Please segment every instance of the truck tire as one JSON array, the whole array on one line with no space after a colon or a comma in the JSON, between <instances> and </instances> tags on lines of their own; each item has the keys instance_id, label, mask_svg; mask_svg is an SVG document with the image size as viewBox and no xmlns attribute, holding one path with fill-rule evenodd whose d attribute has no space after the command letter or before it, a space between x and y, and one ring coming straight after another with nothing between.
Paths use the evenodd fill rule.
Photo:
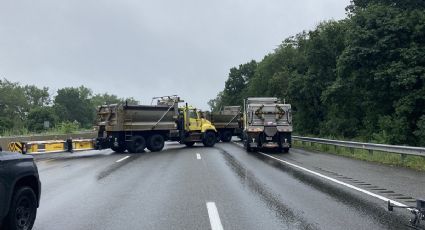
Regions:
<instances>
[{"instance_id":1,"label":"truck tire","mask_svg":"<svg viewBox=\"0 0 425 230\"><path fill-rule=\"evenodd\" d=\"M144 137L142 136L134 136L130 139L132 140L129 142L128 148L127 148L130 153L139 153L143 152L146 147L146 141Z\"/></svg>"},{"instance_id":2,"label":"truck tire","mask_svg":"<svg viewBox=\"0 0 425 230\"><path fill-rule=\"evenodd\" d=\"M155 134L151 136L148 139L147 143L147 147L151 152L155 152L160 151L164 148L165 141L163 136L159 134Z\"/></svg>"},{"instance_id":3,"label":"truck tire","mask_svg":"<svg viewBox=\"0 0 425 230\"><path fill-rule=\"evenodd\" d=\"M249 145L248 141L246 140L244 140L244 147L247 152L253 152L253 150Z\"/></svg>"},{"instance_id":4,"label":"truck tire","mask_svg":"<svg viewBox=\"0 0 425 230\"><path fill-rule=\"evenodd\" d=\"M188 147L192 147L195 143L196 142L185 142L184 144Z\"/></svg>"},{"instance_id":5,"label":"truck tire","mask_svg":"<svg viewBox=\"0 0 425 230\"><path fill-rule=\"evenodd\" d=\"M207 147L213 147L215 145L217 137L216 139L216 137L215 133L210 131L207 131L204 135L204 136L202 140L204 146Z\"/></svg>"},{"instance_id":6,"label":"truck tire","mask_svg":"<svg viewBox=\"0 0 425 230\"><path fill-rule=\"evenodd\" d=\"M283 148L283 153L289 153L289 148Z\"/></svg>"},{"instance_id":7,"label":"truck tire","mask_svg":"<svg viewBox=\"0 0 425 230\"><path fill-rule=\"evenodd\" d=\"M122 153L125 152L126 148L124 146L120 146L116 147L112 146L111 148L114 152L118 153Z\"/></svg>"},{"instance_id":8,"label":"truck tire","mask_svg":"<svg viewBox=\"0 0 425 230\"><path fill-rule=\"evenodd\" d=\"M220 134L220 138L222 142L230 142L232 138L232 132L228 130L224 130L226 131L222 131Z\"/></svg>"},{"instance_id":9,"label":"truck tire","mask_svg":"<svg viewBox=\"0 0 425 230\"><path fill-rule=\"evenodd\" d=\"M34 223L36 218L37 208L37 199L35 193L32 188L26 186L17 188L14 192L10 207L9 212L5 219L3 227L7 229L13 230L32 229Z\"/></svg>"}]
</instances>

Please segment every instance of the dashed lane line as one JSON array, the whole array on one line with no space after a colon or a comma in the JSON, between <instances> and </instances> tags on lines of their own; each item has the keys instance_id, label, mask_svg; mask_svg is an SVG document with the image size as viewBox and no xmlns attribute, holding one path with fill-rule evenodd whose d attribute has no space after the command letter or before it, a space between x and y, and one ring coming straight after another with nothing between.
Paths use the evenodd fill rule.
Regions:
<instances>
[{"instance_id":1,"label":"dashed lane line","mask_svg":"<svg viewBox=\"0 0 425 230\"><path fill-rule=\"evenodd\" d=\"M206 204L210 221L211 229L214 230L223 230L223 226L222 226L217 208L215 204L215 202L207 202Z\"/></svg>"},{"instance_id":2,"label":"dashed lane line","mask_svg":"<svg viewBox=\"0 0 425 230\"><path fill-rule=\"evenodd\" d=\"M116 161L116 163L118 163L125 160L129 158L131 156L128 156L124 157Z\"/></svg>"}]
</instances>

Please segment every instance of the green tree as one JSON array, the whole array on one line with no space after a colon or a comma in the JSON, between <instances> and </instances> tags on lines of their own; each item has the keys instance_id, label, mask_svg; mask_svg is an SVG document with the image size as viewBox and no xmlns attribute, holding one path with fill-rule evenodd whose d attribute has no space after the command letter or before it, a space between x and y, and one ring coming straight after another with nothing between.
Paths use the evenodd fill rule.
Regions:
<instances>
[{"instance_id":1,"label":"green tree","mask_svg":"<svg viewBox=\"0 0 425 230\"><path fill-rule=\"evenodd\" d=\"M417 121L425 112L425 91L424 87L425 65L425 53L423 36L425 36L425 11L418 9L414 9L396 4L390 4L379 1L371 1L366 4L360 0L352 12L346 43L347 47L338 60L338 79L328 93L328 97L335 105L334 116L339 117L343 124L347 121L354 121L349 124L355 131L351 136L373 136L393 144L416 144L418 139L412 134L417 127ZM341 125L338 129L343 130L348 127Z\"/></svg>"},{"instance_id":2,"label":"green tree","mask_svg":"<svg viewBox=\"0 0 425 230\"><path fill-rule=\"evenodd\" d=\"M69 87L63 88L58 90L54 100L54 107L57 114L61 121L76 121L80 123L84 127L90 127L93 123L95 116L93 112L94 108L91 99L92 94L91 90L83 86L77 88L73 87Z\"/></svg>"},{"instance_id":3,"label":"green tree","mask_svg":"<svg viewBox=\"0 0 425 230\"><path fill-rule=\"evenodd\" d=\"M26 109L28 108L26 99L21 86L17 83L11 82L5 79L1 80L0 78L0 132L12 129L18 129L23 128L23 122L26 117Z\"/></svg>"},{"instance_id":4,"label":"green tree","mask_svg":"<svg viewBox=\"0 0 425 230\"><path fill-rule=\"evenodd\" d=\"M31 110L28 115L27 120L27 126L29 130L35 132L39 132L44 130L44 122L48 120L50 127L54 127L55 126L57 121L59 120L55 113L55 112L52 107L39 107Z\"/></svg>"},{"instance_id":5,"label":"green tree","mask_svg":"<svg viewBox=\"0 0 425 230\"><path fill-rule=\"evenodd\" d=\"M33 85L27 85L23 87L23 89L28 107L29 107L29 110L36 107L40 107L48 105L50 102L50 96L48 91L48 87L44 87L41 89Z\"/></svg>"},{"instance_id":6,"label":"green tree","mask_svg":"<svg viewBox=\"0 0 425 230\"><path fill-rule=\"evenodd\" d=\"M91 99L92 104L96 107L102 105L109 104L113 104L122 102L123 100L119 98L115 95L106 93L102 94L98 94L94 95Z\"/></svg>"}]
</instances>

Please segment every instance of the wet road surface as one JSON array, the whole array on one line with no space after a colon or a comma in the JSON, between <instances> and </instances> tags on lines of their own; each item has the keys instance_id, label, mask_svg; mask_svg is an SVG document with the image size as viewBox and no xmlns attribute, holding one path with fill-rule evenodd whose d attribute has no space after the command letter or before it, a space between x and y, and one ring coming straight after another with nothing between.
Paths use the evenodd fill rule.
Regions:
<instances>
[{"instance_id":1,"label":"wet road surface","mask_svg":"<svg viewBox=\"0 0 425 230\"><path fill-rule=\"evenodd\" d=\"M403 211L388 213L383 201L270 158L258 153L247 153L236 143L219 143L213 148L196 147L190 148L168 142L164 151L155 153L148 152L139 154L117 154L110 150L77 152L73 154L65 153L40 155L36 157L42 183L42 198L34 229L213 229L392 229L407 229L408 215ZM376 193L389 190L401 194L397 198L423 195L423 185L412 185L423 180L423 174L403 169L396 169L326 154L313 153L293 148L289 154L271 154L272 156L324 174L331 177ZM386 171L394 180L381 176ZM382 188L387 190L370 190L376 188ZM411 201L405 198L396 201ZM379 193L386 196L393 193Z\"/></svg>"}]
</instances>

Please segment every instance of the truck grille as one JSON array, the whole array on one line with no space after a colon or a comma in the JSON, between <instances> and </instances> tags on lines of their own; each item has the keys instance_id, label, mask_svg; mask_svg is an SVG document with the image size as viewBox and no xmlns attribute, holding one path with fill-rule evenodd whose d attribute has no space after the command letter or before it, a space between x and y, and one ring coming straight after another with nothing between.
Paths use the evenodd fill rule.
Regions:
<instances>
[{"instance_id":1,"label":"truck grille","mask_svg":"<svg viewBox=\"0 0 425 230\"><path fill-rule=\"evenodd\" d=\"M277 131L278 131L276 126L269 126L271 127L266 127L264 128L264 132L266 135L267 136L272 137L276 135Z\"/></svg>"}]
</instances>

